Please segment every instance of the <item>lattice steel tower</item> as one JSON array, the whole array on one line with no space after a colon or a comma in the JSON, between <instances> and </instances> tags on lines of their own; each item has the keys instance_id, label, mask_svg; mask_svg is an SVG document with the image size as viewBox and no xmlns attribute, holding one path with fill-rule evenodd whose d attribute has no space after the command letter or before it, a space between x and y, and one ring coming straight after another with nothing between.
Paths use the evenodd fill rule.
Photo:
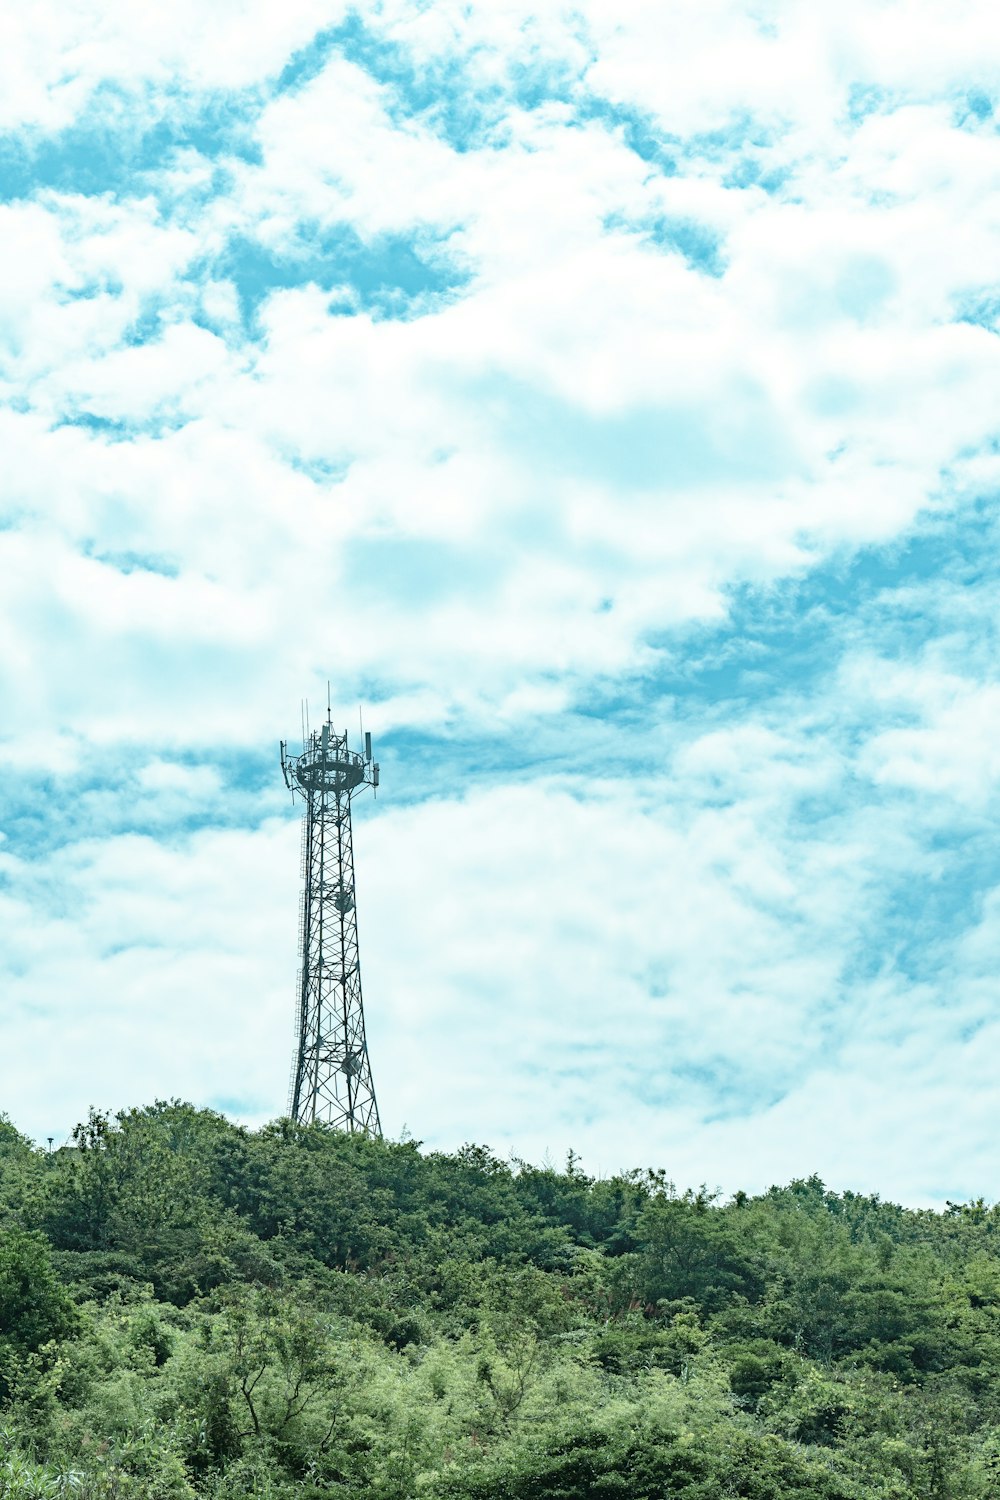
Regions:
<instances>
[{"instance_id":1,"label":"lattice steel tower","mask_svg":"<svg viewBox=\"0 0 1000 1500\"><path fill-rule=\"evenodd\" d=\"M351 797L362 786L378 787L379 767L372 759L370 734L363 734L363 753L350 751L346 730L342 737L333 731L329 710L320 731L303 731L303 753L291 756L281 741L281 765L287 787L304 801L302 840L303 889L300 916L300 965L296 1014L296 1039L289 1102L289 1115L302 1125L320 1120L350 1131L381 1135L380 1124L365 1035L356 918L351 813Z\"/></svg>"}]
</instances>

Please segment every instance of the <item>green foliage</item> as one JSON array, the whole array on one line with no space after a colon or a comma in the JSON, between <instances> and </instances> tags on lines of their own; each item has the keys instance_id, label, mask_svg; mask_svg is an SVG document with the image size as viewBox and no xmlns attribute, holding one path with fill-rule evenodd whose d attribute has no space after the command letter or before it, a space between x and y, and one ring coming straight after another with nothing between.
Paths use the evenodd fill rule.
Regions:
<instances>
[{"instance_id":1,"label":"green foliage","mask_svg":"<svg viewBox=\"0 0 1000 1500\"><path fill-rule=\"evenodd\" d=\"M640 1248L640 1288L645 1303L689 1299L709 1313L719 1310L736 1297L758 1302L766 1286L766 1264L743 1216L713 1212L713 1199L704 1190L676 1195L671 1184L657 1182L656 1189L637 1220L636 1233Z\"/></svg>"},{"instance_id":2,"label":"green foliage","mask_svg":"<svg viewBox=\"0 0 1000 1500\"><path fill-rule=\"evenodd\" d=\"M20 1351L33 1352L50 1342L65 1337L73 1329L76 1319L70 1299L55 1277L47 1243L40 1234L13 1230L0 1236L0 1339L8 1346Z\"/></svg>"},{"instance_id":3,"label":"green foliage","mask_svg":"<svg viewBox=\"0 0 1000 1500\"><path fill-rule=\"evenodd\" d=\"M57 1359L57 1344L74 1330L78 1316L65 1289L58 1283L50 1261L49 1247L41 1235L15 1229L0 1233L0 1403L18 1403L30 1409L50 1396L58 1383L51 1378Z\"/></svg>"},{"instance_id":4,"label":"green foliage","mask_svg":"<svg viewBox=\"0 0 1000 1500\"><path fill-rule=\"evenodd\" d=\"M830 1193L816 1177L723 1204L705 1190L678 1192L662 1173L636 1172L594 1182L571 1154L563 1170L502 1161L478 1144L449 1155L281 1121L253 1133L173 1100L142 1110L90 1115L66 1150L42 1154L0 1118L0 1498L73 1494L85 1500L287 1500L336 1496L375 1500L567 1500L571 1497L781 1500L981 1500L1000 1492L1000 1211L980 1201L935 1213L907 1211L871 1196Z\"/></svg>"}]
</instances>

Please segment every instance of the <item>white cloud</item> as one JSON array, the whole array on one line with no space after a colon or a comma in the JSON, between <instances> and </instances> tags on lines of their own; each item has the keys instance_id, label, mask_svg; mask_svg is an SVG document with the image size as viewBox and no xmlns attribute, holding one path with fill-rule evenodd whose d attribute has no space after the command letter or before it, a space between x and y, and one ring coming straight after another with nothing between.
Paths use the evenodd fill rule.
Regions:
<instances>
[{"instance_id":1,"label":"white cloud","mask_svg":"<svg viewBox=\"0 0 1000 1500\"><path fill-rule=\"evenodd\" d=\"M284 1056L291 1015L294 960L281 941L288 928L277 892L288 885L282 866L297 867L295 829L284 823L267 825L255 834L209 830L169 846L146 837L126 836L71 845L44 863L24 864L14 879L25 895L7 899L0 913L4 934L4 1056L18 1064L5 1078L5 1109L38 1135L64 1135L90 1104L112 1108L179 1093L205 1100L223 1095L247 1112L280 1113L285 1079L275 1076L274 1058Z\"/></svg>"},{"instance_id":2,"label":"white cloud","mask_svg":"<svg viewBox=\"0 0 1000 1500\"><path fill-rule=\"evenodd\" d=\"M217 794L221 788L219 773L212 766L190 766L175 762L153 759L137 773L139 782L144 791L157 792L166 791L206 801Z\"/></svg>"},{"instance_id":3,"label":"white cloud","mask_svg":"<svg viewBox=\"0 0 1000 1500\"><path fill-rule=\"evenodd\" d=\"M69 127L90 104L96 89L112 85L129 92L144 84L180 93L189 90L236 90L251 87L277 74L293 51L306 47L321 28L338 24L348 8L334 0L295 0L295 4L276 7L263 0L219 0L209 8L190 0L182 0L168 8L136 6L125 0L75 0L55 6L42 4L9 12L3 20L0 74L0 126L9 129L30 125L52 132Z\"/></svg>"},{"instance_id":4,"label":"white cloud","mask_svg":"<svg viewBox=\"0 0 1000 1500\"><path fill-rule=\"evenodd\" d=\"M912 722L879 730L869 741L865 756L866 769L877 783L918 793L934 804L944 799L963 808L985 809L1000 787L1000 685L955 677L931 666L901 669L885 663L870 663L870 670L878 674L877 696L897 715Z\"/></svg>"}]
</instances>

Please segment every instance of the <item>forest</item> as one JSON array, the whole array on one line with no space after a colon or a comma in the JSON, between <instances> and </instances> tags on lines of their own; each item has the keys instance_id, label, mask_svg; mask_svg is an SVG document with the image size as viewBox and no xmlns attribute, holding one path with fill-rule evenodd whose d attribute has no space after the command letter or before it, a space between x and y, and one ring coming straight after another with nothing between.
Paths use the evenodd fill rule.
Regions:
<instances>
[{"instance_id":1,"label":"forest","mask_svg":"<svg viewBox=\"0 0 1000 1500\"><path fill-rule=\"evenodd\" d=\"M901 1499L1000 1495L1000 1210L979 1200L934 1211L905 1209L874 1196L829 1192L816 1177L724 1202L708 1190L680 1190L659 1170L592 1179L572 1154L562 1168L499 1160L481 1145L449 1153L280 1121L253 1132L174 1100L112 1116L93 1113L63 1149L44 1153L0 1120L0 1497L78 1496L81 1500L369 1497L380 1500L650 1500Z\"/></svg>"}]
</instances>

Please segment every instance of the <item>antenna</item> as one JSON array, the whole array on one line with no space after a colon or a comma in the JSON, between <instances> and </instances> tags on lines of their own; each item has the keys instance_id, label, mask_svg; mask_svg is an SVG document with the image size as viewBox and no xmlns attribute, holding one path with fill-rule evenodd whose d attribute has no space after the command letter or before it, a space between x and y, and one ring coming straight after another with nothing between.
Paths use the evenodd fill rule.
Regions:
<instances>
[{"instance_id":1,"label":"antenna","mask_svg":"<svg viewBox=\"0 0 1000 1500\"><path fill-rule=\"evenodd\" d=\"M301 756L290 756L283 745L282 767L288 786L303 802L303 866L305 886L301 907L299 984L296 1009L296 1039L288 1112L295 1122L304 1126L317 1121L378 1137L381 1130L367 1049L360 975L351 817L351 799L361 788L378 785L378 766L371 763L371 735L363 734L363 753L350 750L346 730L342 737L333 728L329 681L327 719L318 735L309 732L307 699L304 706L306 736Z\"/></svg>"}]
</instances>

